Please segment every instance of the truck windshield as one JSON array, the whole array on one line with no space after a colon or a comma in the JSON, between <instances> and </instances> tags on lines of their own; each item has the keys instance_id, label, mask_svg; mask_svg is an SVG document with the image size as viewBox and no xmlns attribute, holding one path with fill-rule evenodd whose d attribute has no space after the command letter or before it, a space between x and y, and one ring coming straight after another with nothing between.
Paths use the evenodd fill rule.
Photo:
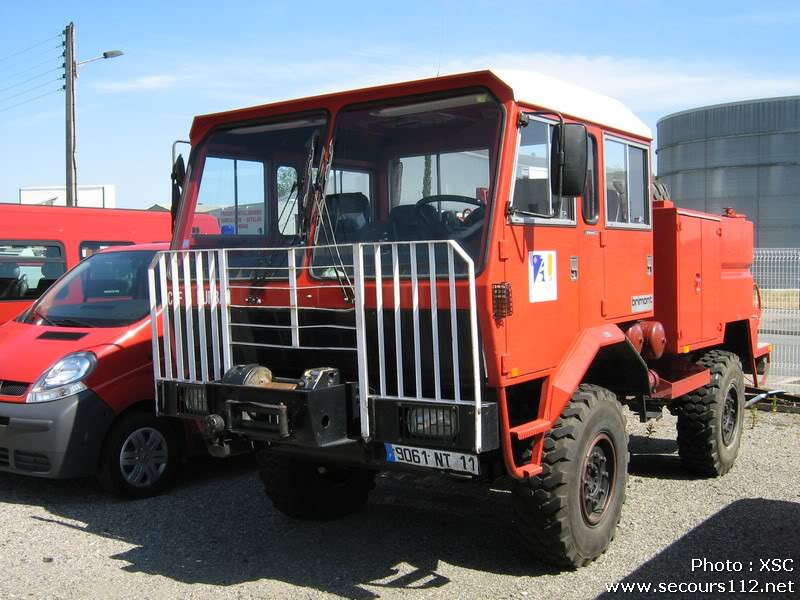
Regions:
<instances>
[{"instance_id":1,"label":"truck windshield","mask_svg":"<svg viewBox=\"0 0 800 600\"><path fill-rule=\"evenodd\" d=\"M317 228L317 244L349 244L358 242L456 240L478 262L481 256L489 217L502 124L502 110L497 101L487 92L479 90L444 97L440 96L412 102L393 101L345 109L338 114L334 136L334 158L327 189L326 203L331 222Z\"/></svg>"},{"instance_id":2,"label":"truck windshield","mask_svg":"<svg viewBox=\"0 0 800 600\"><path fill-rule=\"evenodd\" d=\"M191 248L228 247L278 247L299 242L303 183L303 174L307 169L308 158L312 153L316 161L327 130L327 117L323 112L313 115L287 120L247 124L212 132L193 156L192 178L199 182L194 187L193 201L187 202L184 211L192 211Z\"/></svg>"},{"instance_id":3,"label":"truck windshield","mask_svg":"<svg viewBox=\"0 0 800 600\"><path fill-rule=\"evenodd\" d=\"M83 261L54 284L28 312L23 322L70 327L117 327L130 325L144 318L149 312L147 269L156 251L140 251L106 252L94 254Z\"/></svg>"}]
</instances>

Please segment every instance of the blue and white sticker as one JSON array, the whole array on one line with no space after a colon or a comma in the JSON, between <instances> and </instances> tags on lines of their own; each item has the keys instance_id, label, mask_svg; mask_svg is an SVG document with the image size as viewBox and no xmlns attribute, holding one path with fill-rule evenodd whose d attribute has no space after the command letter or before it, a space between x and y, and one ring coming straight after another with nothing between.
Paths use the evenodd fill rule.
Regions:
<instances>
[{"instance_id":1,"label":"blue and white sticker","mask_svg":"<svg viewBox=\"0 0 800 600\"><path fill-rule=\"evenodd\" d=\"M531 303L557 300L558 293L557 286L557 255L556 251L548 251L538 250L529 252L529 300Z\"/></svg>"}]
</instances>

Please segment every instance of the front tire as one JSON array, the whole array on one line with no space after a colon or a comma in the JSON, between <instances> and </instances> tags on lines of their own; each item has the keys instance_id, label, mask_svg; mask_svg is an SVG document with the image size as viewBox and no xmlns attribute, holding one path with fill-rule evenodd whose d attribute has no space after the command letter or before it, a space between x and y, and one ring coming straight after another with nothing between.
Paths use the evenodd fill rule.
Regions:
<instances>
[{"instance_id":1,"label":"front tire","mask_svg":"<svg viewBox=\"0 0 800 600\"><path fill-rule=\"evenodd\" d=\"M677 415L677 434L679 454L685 468L695 473L710 476L719 476L730 470L736 459L742 436L745 396L745 386L741 363L738 356L730 352L719 350L712 350L703 354L695 363L709 369L711 373L711 383L677 399L674 411Z\"/></svg>"},{"instance_id":2,"label":"front tire","mask_svg":"<svg viewBox=\"0 0 800 600\"><path fill-rule=\"evenodd\" d=\"M156 495L162 491L172 478L178 462L177 438L170 425L152 414L144 412L133 412L124 415L113 425L105 444L100 459L97 477L99 482L104 489L121 496L131 498L144 498Z\"/></svg>"},{"instance_id":3,"label":"front tire","mask_svg":"<svg viewBox=\"0 0 800 600\"><path fill-rule=\"evenodd\" d=\"M357 511L366 503L369 491L374 487L375 472L359 469L353 469L337 466L325 466L273 454L267 451L261 451L257 456L260 472L266 495L270 498L276 509L292 518L304 520L327 520L341 517Z\"/></svg>"},{"instance_id":4,"label":"front tire","mask_svg":"<svg viewBox=\"0 0 800 600\"><path fill-rule=\"evenodd\" d=\"M545 439L542 474L529 480L517 481L513 489L513 505L519 530L533 553L542 561L564 567L573 568L584 566L602 554L613 539L624 502L629 455L624 413L614 394L605 388L582 384Z\"/></svg>"}]
</instances>

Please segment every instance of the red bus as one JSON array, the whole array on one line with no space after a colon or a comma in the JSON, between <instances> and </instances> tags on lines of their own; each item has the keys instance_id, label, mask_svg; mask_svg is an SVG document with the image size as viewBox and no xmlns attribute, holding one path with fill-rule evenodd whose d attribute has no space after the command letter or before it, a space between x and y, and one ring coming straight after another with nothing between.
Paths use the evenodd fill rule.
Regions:
<instances>
[{"instance_id":1,"label":"red bus","mask_svg":"<svg viewBox=\"0 0 800 600\"><path fill-rule=\"evenodd\" d=\"M0 324L5 323L19 314L38 298L64 273L86 257L105 247L169 241L171 236L171 216L169 212L162 212L126 209L89 208L0 204Z\"/></svg>"}]
</instances>

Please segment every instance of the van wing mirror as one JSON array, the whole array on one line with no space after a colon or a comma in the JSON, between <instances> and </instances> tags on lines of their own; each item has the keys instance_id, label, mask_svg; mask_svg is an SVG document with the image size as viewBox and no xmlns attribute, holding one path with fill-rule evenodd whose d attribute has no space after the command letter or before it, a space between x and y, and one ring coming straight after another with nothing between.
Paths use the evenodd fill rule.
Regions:
<instances>
[{"instance_id":1,"label":"van wing mirror","mask_svg":"<svg viewBox=\"0 0 800 600\"><path fill-rule=\"evenodd\" d=\"M172 223L174 228L175 221L177 217L183 186L186 174L186 169L184 160L182 154L179 154L173 165L171 176L172 184L172 198L171 205Z\"/></svg>"},{"instance_id":2,"label":"van wing mirror","mask_svg":"<svg viewBox=\"0 0 800 600\"><path fill-rule=\"evenodd\" d=\"M567 123L561 123L553 126L553 137L551 147L551 191L554 196L563 197L583 196L586 181L588 145L588 134L586 128L583 124Z\"/></svg>"}]
</instances>

